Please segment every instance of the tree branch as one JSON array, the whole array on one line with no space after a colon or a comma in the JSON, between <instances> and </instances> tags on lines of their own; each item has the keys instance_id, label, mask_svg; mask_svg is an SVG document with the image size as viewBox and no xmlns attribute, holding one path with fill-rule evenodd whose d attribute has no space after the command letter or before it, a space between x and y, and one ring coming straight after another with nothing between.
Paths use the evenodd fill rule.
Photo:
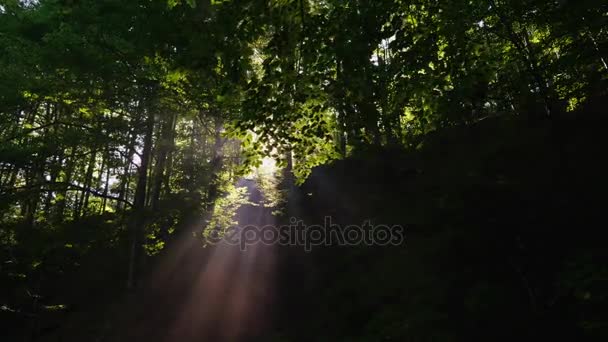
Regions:
<instances>
[{"instance_id":1,"label":"tree branch","mask_svg":"<svg viewBox=\"0 0 608 342\"><path fill-rule=\"evenodd\" d=\"M56 125L60 125L76 127L85 129L89 130L93 130L95 128L80 124L63 122L59 121L55 121L50 123L46 124L26 130L1 141L3 143L10 142L8 141L14 140L27 135L33 132L47 128Z\"/></svg>"},{"instance_id":2,"label":"tree branch","mask_svg":"<svg viewBox=\"0 0 608 342\"><path fill-rule=\"evenodd\" d=\"M70 191L82 191L87 192L97 197L104 198L115 201L120 202L132 207L134 205L127 200L117 197L109 195L104 194L94 189L87 188L75 184L64 182L46 182L39 184L33 184L28 186L16 187L9 189L1 189L0 194L5 195L12 191L16 192L21 191L30 191L34 190L37 192L43 192L63 190Z\"/></svg>"}]
</instances>

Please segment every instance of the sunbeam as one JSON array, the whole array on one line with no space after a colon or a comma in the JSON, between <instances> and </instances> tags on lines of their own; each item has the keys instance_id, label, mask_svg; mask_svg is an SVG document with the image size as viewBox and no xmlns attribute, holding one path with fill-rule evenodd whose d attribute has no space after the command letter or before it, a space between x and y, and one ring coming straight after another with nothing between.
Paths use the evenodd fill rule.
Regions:
<instances>
[{"instance_id":1,"label":"sunbeam","mask_svg":"<svg viewBox=\"0 0 608 342\"><path fill-rule=\"evenodd\" d=\"M164 336L164 341L238 341L259 335L269 327L273 300L273 288L276 269L276 246L259 243L250 245L244 251L239 245L229 244L224 240L216 244L204 248L200 240L190 234L186 234L171 245L152 278L153 290L150 298L167 312L158 314L164 317L170 315L171 324L169 329L158 333ZM235 185L247 188L248 204L241 205L233 218L240 224L235 234L240 234L239 227L252 226L260 227L275 224L275 219L264 203L267 196L258 184L265 181L264 177L274 177L276 170L276 162L267 157L252 175L240 179ZM145 325L140 330L155 330L158 328Z\"/></svg>"}]
</instances>

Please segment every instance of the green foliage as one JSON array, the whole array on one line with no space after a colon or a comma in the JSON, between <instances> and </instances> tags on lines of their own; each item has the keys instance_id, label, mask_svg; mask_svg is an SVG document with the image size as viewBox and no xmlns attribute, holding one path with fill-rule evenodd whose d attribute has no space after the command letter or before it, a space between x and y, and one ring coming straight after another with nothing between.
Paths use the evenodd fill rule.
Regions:
<instances>
[{"instance_id":1,"label":"green foliage","mask_svg":"<svg viewBox=\"0 0 608 342\"><path fill-rule=\"evenodd\" d=\"M248 200L248 192L246 187L237 187L231 184L222 190L223 196L218 199L215 203L212 217L208 222L202 234L203 240L208 241L216 241L219 239L223 238L230 228L236 227L239 223L235 218L236 212L241 206L250 204Z\"/></svg>"},{"instance_id":2,"label":"green foliage","mask_svg":"<svg viewBox=\"0 0 608 342\"><path fill-rule=\"evenodd\" d=\"M526 1L513 5L501 2L447 2L419 0L403 2L381 1L370 3L356 1L349 5L338 1L298 3L290 1L273 3L268 10L274 15L259 18L268 26L261 43L255 42L257 71L250 79L240 124L242 129L254 129L264 143L278 145L284 150L295 150L301 165L314 166L319 162L306 160L311 145L335 144L333 151L322 146L321 161L335 159L335 151L346 153L346 143L356 148L368 144L391 144L415 140L416 136L447 126L475 122L490 115L517 114L537 115L544 105L548 114L574 110L586 98L585 94L599 86L607 71L604 58L596 48L605 43L605 32L598 27L602 5L580 6L561 2L549 3ZM332 112L333 122L329 128L315 118ZM565 9L578 13L589 25L573 22ZM575 59L570 56L581 48L588 52L587 57ZM574 69L589 71L581 74ZM305 176L307 172L303 170L298 174Z\"/></svg>"},{"instance_id":3,"label":"green foliage","mask_svg":"<svg viewBox=\"0 0 608 342\"><path fill-rule=\"evenodd\" d=\"M245 191L233 185L240 178L251 176L268 195L262 205L281 206L288 195L276 190L284 174L262 171L270 157L301 185L314 168L351 155L375 154L380 146L435 151L434 166L451 159L431 136L443 128L483 126L491 116L559 119L567 112L578 114L590 99L605 95L608 78L606 16L608 5L600 0L570 1L547 1L327 0L236 1L224 0L130 0L28 1L4 0L0 6L0 254L8 262L1 270L3 292L52 294L65 283L58 280L61 274L78 275L82 263L108 271L108 279L134 278L122 274L145 264L139 259L161 253L177 234L187 233L192 221L210 217L204 236L234 224L235 209L247 203ZM577 300L604 302L589 289L604 281L592 277L605 271L597 269L581 274L566 270L563 286L577 293ZM395 320L396 311L388 310L369 325L370 336L382 335L402 337L410 331L384 322ZM468 293L467 308L481 313L486 309L480 298L496 296L481 282ZM460 200L456 192L407 204L424 212L426 200L449 207ZM412 325L420 331L432 329L429 322L446 322L433 312L421 312ZM10 304L11 312L24 311L32 298L23 295ZM473 170L480 162L471 157L460 161L459 175ZM440 173L435 180L451 189L448 176ZM584 323L594 329L600 320L590 316ZM37 303L50 310L58 303ZM70 299L68 289L58 297ZM437 335L429 337L444 340L450 336Z\"/></svg>"}]
</instances>

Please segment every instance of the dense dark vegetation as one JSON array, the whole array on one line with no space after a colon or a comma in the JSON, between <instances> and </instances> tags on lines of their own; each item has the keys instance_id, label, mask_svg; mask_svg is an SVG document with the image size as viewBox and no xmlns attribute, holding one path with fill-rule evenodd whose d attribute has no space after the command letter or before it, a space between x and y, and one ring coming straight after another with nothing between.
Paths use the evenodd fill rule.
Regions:
<instances>
[{"instance_id":1,"label":"dense dark vegetation","mask_svg":"<svg viewBox=\"0 0 608 342\"><path fill-rule=\"evenodd\" d=\"M193 274L214 254L209 235L235 224L285 223L293 215L309 223L322 223L326 215L340 225L372 223L404 225L407 239L402 246L326 246L305 254L300 248L278 248L272 278L261 265L243 287L273 294L259 317L216 325L226 331L240 324L245 333L212 338L293 341L397 341L540 340L559 339L599 341L608 339L608 257L602 233L607 171L603 165L608 81L608 3L596 0L517 1L359 0L0 0L0 338L9 341L80 341L163 340L177 312L187 312L182 299L204 308L210 295L197 293L200 303L184 295L196 280ZM268 158L274 159L282 169L268 179ZM154 282L163 271L168 282Z\"/></svg>"},{"instance_id":2,"label":"dense dark vegetation","mask_svg":"<svg viewBox=\"0 0 608 342\"><path fill-rule=\"evenodd\" d=\"M307 259L308 272L292 274L290 261L284 272L298 280L284 290L289 292L300 284L309 284L300 295L286 294L290 301L287 307L307 312L294 321L289 314L281 325L295 324L296 335L318 340L321 335L330 340L345 338L352 340L493 340L497 341L553 339L602 340L606 338L606 299L605 295L607 255L604 236L600 231L603 203L599 199L608 186L603 176L605 166L593 171L579 167L601 154L600 139L605 117L576 117L548 126L531 129L522 120L502 119L440 132L424 141L424 147L414 152L378 151L315 169L303 187L299 205L308 221L322 224L328 211L340 225L359 224L368 218L379 223L402 222L406 228L407 239L403 247L345 247L317 248ZM557 131L564 145L553 144L553 130Z\"/></svg>"}]
</instances>

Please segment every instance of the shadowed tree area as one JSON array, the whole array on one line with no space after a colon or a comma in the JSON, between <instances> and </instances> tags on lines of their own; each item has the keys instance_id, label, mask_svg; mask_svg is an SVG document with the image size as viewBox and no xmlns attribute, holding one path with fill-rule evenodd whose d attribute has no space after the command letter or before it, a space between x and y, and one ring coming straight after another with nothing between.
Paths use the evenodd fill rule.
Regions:
<instances>
[{"instance_id":1,"label":"shadowed tree area","mask_svg":"<svg viewBox=\"0 0 608 342\"><path fill-rule=\"evenodd\" d=\"M608 97L608 2L596 0L373 0L0 0L0 339L4 341L514 341L564 340L601 341L608 339L608 252L603 232L607 174L604 166ZM387 226L390 243L349 236L353 226L376 232Z\"/></svg>"}]
</instances>

